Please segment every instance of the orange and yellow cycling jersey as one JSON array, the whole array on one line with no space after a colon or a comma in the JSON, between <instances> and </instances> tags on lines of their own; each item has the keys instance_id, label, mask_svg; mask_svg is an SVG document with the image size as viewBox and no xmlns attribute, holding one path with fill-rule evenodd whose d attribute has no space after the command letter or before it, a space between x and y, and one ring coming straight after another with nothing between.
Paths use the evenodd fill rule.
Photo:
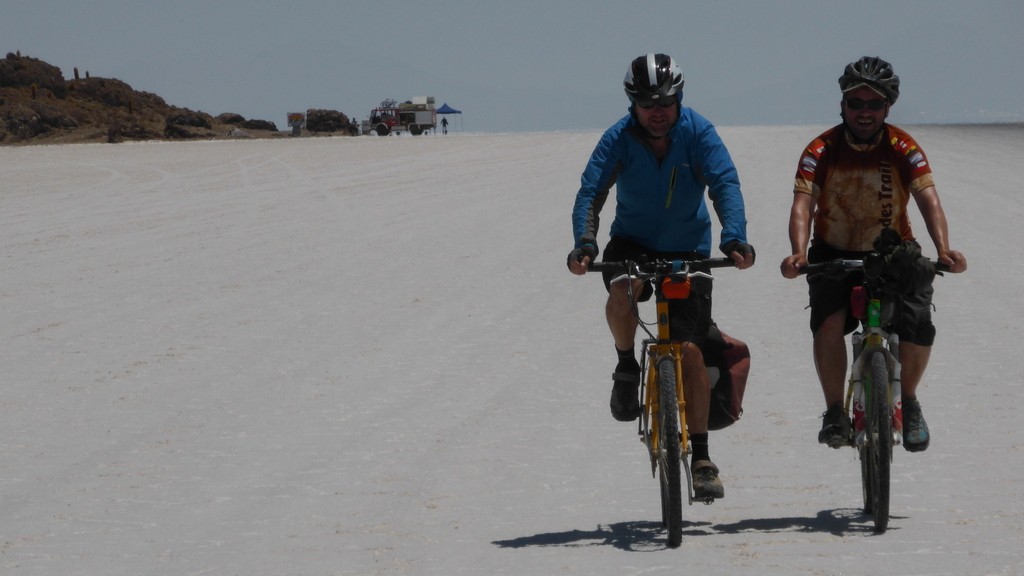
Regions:
<instances>
[{"instance_id":1,"label":"orange and yellow cycling jersey","mask_svg":"<svg viewBox=\"0 0 1024 576\"><path fill-rule=\"evenodd\" d=\"M810 194L815 200L812 242L824 242L836 249L848 251L870 251L875 239L884 227L893 227L905 240L914 238L906 209L911 196L933 185L931 169L924 153L910 135L897 127L886 125L877 144L861 145L852 142L840 124L823 133L809 144L801 157L796 176L794 192Z\"/></svg>"}]
</instances>

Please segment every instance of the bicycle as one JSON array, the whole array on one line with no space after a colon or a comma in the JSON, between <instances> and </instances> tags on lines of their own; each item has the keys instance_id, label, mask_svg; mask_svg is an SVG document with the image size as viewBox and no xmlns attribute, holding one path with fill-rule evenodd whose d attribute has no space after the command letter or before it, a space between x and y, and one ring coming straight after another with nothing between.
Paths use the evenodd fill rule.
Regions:
<instances>
[{"instance_id":1,"label":"bicycle","mask_svg":"<svg viewBox=\"0 0 1024 576\"><path fill-rule=\"evenodd\" d=\"M712 268L735 267L735 262L727 257L701 260L655 260L647 262L596 262L589 264L592 271L619 273L611 282L627 281L629 299L634 302L633 312L647 336L642 343L644 352L641 356L641 385L642 413L638 426L638 433L647 447L651 461L652 475L660 480L662 524L668 531L668 546L679 547L682 535L682 475L685 470L688 505L695 501L691 471L687 456L691 451L686 423L682 360L683 343L671 328L669 308L671 301L689 298L692 278L714 279L708 271ZM641 318L632 287L634 280L654 282L657 320L657 335L653 334ZM698 500L710 505L714 498Z\"/></svg>"},{"instance_id":2,"label":"bicycle","mask_svg":"<svg viewBox=\"0 0 1024 576\"><path fill-rule=\"evenodd\" d=\"M883 533L887 528L889 519L891 466L894 447L902 444L901 368L899 358L899 339L894 327L896 299L884 290L886 262L881 254L872 251L862 259L837 259L808 265L800 270L801 274L837 275L863 271L863 280L851 293L851 312L860 322L860 329L851 335L852 360L843 409L853 422L853 431L846 444L858 449L860 461L864 512L872 515L876 532ZM937 273L949 269L940 263L932 262Z\"/></svg>"}]
</instances>

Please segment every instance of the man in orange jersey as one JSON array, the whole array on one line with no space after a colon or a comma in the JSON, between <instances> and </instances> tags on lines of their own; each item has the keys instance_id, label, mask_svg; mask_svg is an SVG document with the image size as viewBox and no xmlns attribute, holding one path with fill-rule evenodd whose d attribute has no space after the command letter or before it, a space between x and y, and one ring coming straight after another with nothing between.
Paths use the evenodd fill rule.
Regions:
<instances>
[{"instance_id":1,"label":"man in orange jersey","mask_svg":"<svg viewBox=\"0 0 1024 576\"><path fill-rule=\"evenodd\" d=\"M794 279L807 264L841 258L859 259L872 250L875 239L887 228L895 231L903 241L914 241L907 210L910 197L915 200L937 252L937 260L956 273L967 269L965 256L949 247L947 220L934 185L931 168L923 151L908 133L884 121L899 95L899 79L888 62L876 57L865 57L848 65L839 80L842 93L841 114L843 122L815 138L802 153L797 172L788 230L793 253L781 262L782 275ZM850 274L842 278L808 277L814 360L827 407L818 442L836 447L848 444L851 425L843 407L847 360L844 336L858 326L850 311L850 292L863 276ZM915 393L927 365L936 330L931 321L931 284L904 299L899 322L904 447L911 452L927 449L930 435Z\"/></svg>"}]
</instances>

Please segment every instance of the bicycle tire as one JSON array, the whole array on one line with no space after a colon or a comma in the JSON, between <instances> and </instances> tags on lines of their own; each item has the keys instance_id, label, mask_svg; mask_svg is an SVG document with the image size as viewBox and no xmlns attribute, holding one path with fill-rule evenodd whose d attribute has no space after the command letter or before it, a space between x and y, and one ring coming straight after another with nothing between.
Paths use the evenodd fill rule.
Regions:
<instances>
[{"instance_id":1,"label":"bicycle tire","mask_svg":"<svg viewBox=\"0 0 1024 576\"><path fill-rule=\"evenodd\" d=\"M862 488L863 500L863 512L870 515L873 511L873 500L874 496L871 486L871 478L874 473L870 458L865 446L860 446L859 449L861 469Z\"/></svg>"},{"instance_id":2,"label":"bicycle tire","mask_svg":"<svg viewBox=\"0 0 1024 576\"><path fill-rule=\"evenodd\" d=\"M671 357L664 357L657 362L659 393L659 476L661 484L663 523L668 531L668 547L677 547L681 544L682 528L681 462L682 454L679 413L676 389L676 373L675 360Z\"/></svg>"},{"instance_id":3,"label":"bicycle tire","mask_svg":"<svg viewBox=\"0 0 1024 576\"><path fill-rule=\"evenodd\" d=\"M861 452L865 502L865 512L872 514L876 532L885 532L889 518L890 476L893 444L889 370L884 352L879 350L871 352L865 363L866 371L862 376L866 393L865 420L866 441Z\"/></svg>"}]
</instances>

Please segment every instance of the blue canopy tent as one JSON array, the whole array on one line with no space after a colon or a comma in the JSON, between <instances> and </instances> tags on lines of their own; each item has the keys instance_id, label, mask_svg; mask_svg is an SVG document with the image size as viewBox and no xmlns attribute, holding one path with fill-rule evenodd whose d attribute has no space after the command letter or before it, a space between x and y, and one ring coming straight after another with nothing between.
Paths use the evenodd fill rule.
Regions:
<instances>
[{"instance_id":1,"label":"blue canopy tent","mask_svg":"<svg viewBox=\"0 0 1024 576\"><path fill-rule=\"evenodd\" d=\"M459 115L460 123L460 130L461 126L462 111L455 109L451 107L445 102L440 108L436 109L436 113L440 115L446 115L455 114Z\"/></svg>"}]
</instances>

